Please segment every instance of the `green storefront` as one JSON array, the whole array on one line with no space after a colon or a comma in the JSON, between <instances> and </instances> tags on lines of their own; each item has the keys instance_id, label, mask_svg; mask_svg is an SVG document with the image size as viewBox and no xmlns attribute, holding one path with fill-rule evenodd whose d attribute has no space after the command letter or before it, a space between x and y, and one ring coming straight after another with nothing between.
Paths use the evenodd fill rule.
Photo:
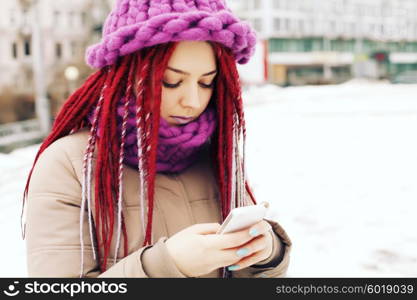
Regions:
<instances>
[{"instance_id":1,"label":"green storefront","mask_svg":"<svg viewBox=\"0 0 417 300\"><path fill-rule=\"evenodd\" d=\"M271 81L281 85L314 84L339 83L347 80L353 77L352 67L358 57L362 57L362 60L372 60L378 66L378 70L381 70L377 78L391 78L403 72L413 70L417 70L417 61L401 62L401 63L389 61L390 53L417 53L417 42L387 42L364 39L331 39L320 37L313 38L273 38L268 40L268 49L270 54L287 53L307 53L311 52L320 53L355 53L354 57L350 63L345 62L327 67L331 75L326 77L326 67L317 63L297 64L289 64L283 63L275 64L271 62Z\"/></svg>"}]
</instances>

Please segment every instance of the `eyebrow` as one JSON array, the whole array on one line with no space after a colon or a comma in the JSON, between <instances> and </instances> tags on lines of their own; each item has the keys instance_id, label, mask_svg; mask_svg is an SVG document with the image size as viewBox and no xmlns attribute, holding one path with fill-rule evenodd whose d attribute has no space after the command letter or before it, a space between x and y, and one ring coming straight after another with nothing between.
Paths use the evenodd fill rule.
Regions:
<instances>
[{"instance_id":1,"label":"eyebrow","mask_svg":"<svg viewBox=\"0 0 417 300\"><path fill-rule=\"evenodd\" d=\"M186 75L190 75L190 73L174 68L168 66L167 69L168 69L172 71L177 73ZM209 72L202 75L203 76L207 76L217 73L217 70L215 70L210 72Z\"/></svg>"}]
</instances>

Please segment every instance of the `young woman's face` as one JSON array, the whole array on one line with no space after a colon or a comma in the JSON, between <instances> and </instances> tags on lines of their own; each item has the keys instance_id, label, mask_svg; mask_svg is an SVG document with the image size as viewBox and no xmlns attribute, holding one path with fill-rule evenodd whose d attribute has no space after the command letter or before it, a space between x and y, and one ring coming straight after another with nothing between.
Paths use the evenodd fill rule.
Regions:
<instances>
[{"instance_id":1,"label":"young woman's face","mask_svg":"<svg viewBox=\"0 0 417 300\"><path fill-rule=\"evenodd\" d=\"M210 44L202 41L183 41L179 42L168 63L168 66L164 74L162 86L161 111L161 116L171 125L180 125L188 123L197 119L206 108L209 102L213 92L214 80L217 73L215 54Z\"/></svg>"}]
</instances>

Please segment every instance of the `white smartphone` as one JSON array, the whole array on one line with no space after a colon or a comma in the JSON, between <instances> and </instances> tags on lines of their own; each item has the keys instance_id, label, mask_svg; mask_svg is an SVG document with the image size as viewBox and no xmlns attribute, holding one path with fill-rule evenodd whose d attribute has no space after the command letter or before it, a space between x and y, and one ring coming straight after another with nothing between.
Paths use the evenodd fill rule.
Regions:
<instances>
[{"instance_id":1,"label":"white smartphone","mask_svg":"<svg viewBox=\"0 0 417 300\"><path fill-rule=\"evenodd\" d=\"M233 232L238 231L251 226L260 221L265 217L268 207L268 203L264 202L256 205L251 205L232 209L217 232L217 234L221 234Z\"/></svg>"}]
</instances>

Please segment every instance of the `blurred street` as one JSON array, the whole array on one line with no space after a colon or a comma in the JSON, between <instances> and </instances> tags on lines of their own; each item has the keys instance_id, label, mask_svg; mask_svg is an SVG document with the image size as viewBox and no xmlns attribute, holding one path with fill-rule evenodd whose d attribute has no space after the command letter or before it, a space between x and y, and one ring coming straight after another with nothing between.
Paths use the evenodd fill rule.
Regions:
<instances>
[{"instance_id":1,"label":"blurred street","mask_svg":"<svg viewBox=\"0 0 417 300\"><path fill-rule=\"evenodd\" d=\"M269 201L271 205L270 217L276 220L286 229L294 244L288 277L360 277L417 276L417 237L415 233L417 204L417 104L415 100L417 85L393 85L388 83L354 80L341 85L313 86L283 88L272 85L266 85L245 91L247 130L247 168L249 179L258 201ZM0 154L0 193L2 197L0 213L0 234L6 242L0 250L0 255L5 258L0 269L0 277L26 276L26 267L24 243L20 238L20 225L21 199L27 174L39 145L17 150L9 154Z\"/></svg>"}]
</instances>

